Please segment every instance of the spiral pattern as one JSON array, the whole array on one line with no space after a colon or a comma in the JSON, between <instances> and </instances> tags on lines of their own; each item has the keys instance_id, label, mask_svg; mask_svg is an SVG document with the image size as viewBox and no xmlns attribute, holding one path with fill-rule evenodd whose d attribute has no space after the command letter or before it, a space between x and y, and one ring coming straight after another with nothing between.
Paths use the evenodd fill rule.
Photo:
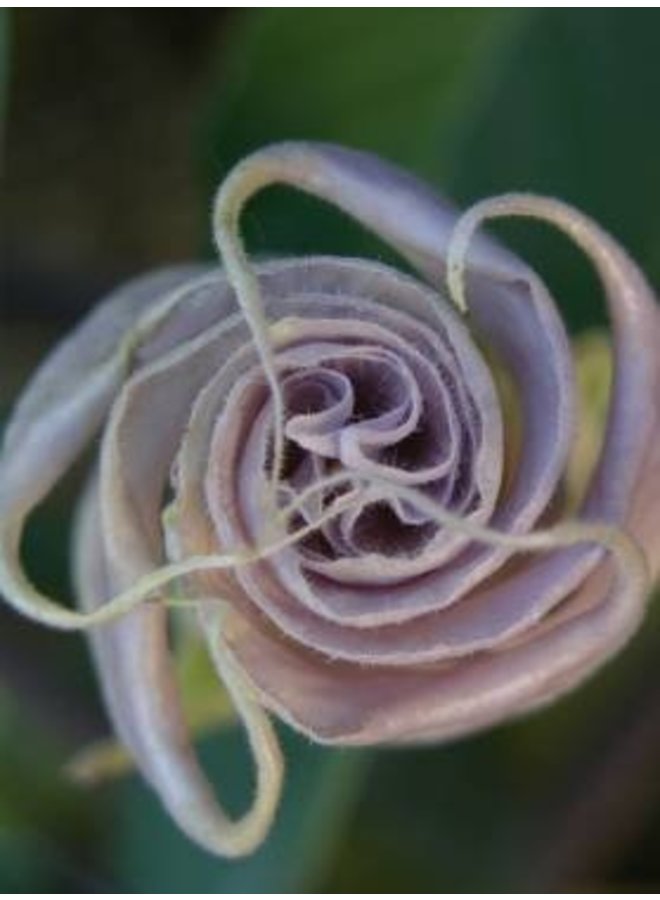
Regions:
<instances>
[{"instance_id":1,"label":"spiral pattern","mask_svg":"<svg viewBox=\"0 0 660 900\"><path fill-rule=\"evenodd\" d=\"M585 216L556 201L515 195L480 204L460 222L453 210L412 177L365 154L322 145L284 144L259 152L235 169L221 190L216 209L217 236L226 270L192 267L145 278L113 296L46 362L19 404L7 433L0 480L0 584L8 600L25 614L59 628L107 622L92 635L105 696L115 727L173 816L191 837L216 853L244 854L262 839L277 801L282 768L266 708L320 742L363 744L446 740L541 706L579 682L626 642L643 616L646 566L654 577L659 563L660 323L655 299L639 271L616 243ZM483 219L505 214L542 216L570 233L592 260L604 285L613 326L615 373L604 445L576 522L563 527L563 475L577 424L570 345L556 308L540 279L517 258L474 231ZM257 804L239 826L228 822L191 752L168 646L166 602L174 573L188 602L199 601L200 623L219 671L245 722L258 769ZM372 261L319 257L248 264L236 235L239 211L252 193L273 181L288 182L336 204L393 245L415 266L423 281ZM63 609L34 589L22 571L18 554L24 519L102 424L100 462L82 504L74 547L82 612ZM504 404L501 377L514 387ZM145 596L165 601L136 606ZM467 318L455 308L466 297Z\"/></svg>"}]
</instances>

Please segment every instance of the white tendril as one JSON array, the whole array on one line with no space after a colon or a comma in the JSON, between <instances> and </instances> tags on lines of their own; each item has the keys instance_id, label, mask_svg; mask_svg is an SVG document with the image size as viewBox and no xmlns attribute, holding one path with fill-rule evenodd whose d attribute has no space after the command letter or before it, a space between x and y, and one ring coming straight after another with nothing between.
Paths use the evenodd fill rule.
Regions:
<instances>
[{"instance_id":1,"label":"white tendril","mask_svg":"<svg viewBox=\"0 0 660 900\"><path fill-rule=\"evenodd\" d=\"M462 214L457 221L448 243L446 280L448 293L457 307L464 313L468 310L465 286L465 271L469 247L479 227L488 220L509 217L522 217L533 218L553 225L573 240L593 262L601 278L612 281L624 295L630 290L630 278L637 271L622 249L590 218L564 202L552 198L526 193L509 193L485 199L476 203ZM627 266L625 278L622 272L622 263Z\"/></svg>"}]
</instances>

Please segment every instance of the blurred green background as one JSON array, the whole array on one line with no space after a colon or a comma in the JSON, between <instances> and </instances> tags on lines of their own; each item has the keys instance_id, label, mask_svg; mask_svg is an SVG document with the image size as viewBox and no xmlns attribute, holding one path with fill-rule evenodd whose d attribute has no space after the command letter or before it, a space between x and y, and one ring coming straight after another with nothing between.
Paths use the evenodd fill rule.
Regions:
<instances>
[{"instance_id":1,"label":"blurred green background","mask_svg":"<svg viewBox=\"0 0 660 900\"><path fill-rule=\"evenodd\" d=\"M0 104L4 228L0 236L0 416L5 416L17 391L42 353L116 281L145 268L209 253L208 226L210 193L228 167L247 150L277 138L321 138L374 150L418 172L462 203L514 188L555 194L587 210L619 237L660 285L660 14L657 10L323 9L75 11L0 11ZM83 743L107 732L83 638L47 633L1 609L0 614L0 891L386 891L657 890L660 886L660 614L652 609L646 626L624 655L582 690L544 713L449 747L373 752L324 751L283 732L290 778L275 832L263 850L245 862L226 864L199 853L172 827L142 783L132 777L89 791L70 786L60 775L62 763ZM313 201L276 189L256 202L246 218L254 250L368 252L384 255L358 229ZM500 231L546 274L573 331L603 322L603 308L592 276L578 254L557 236L519 222ZM41 584L68 595L65 527L71 485L53 497L28 535L28 559ZM230 808L244 801L250 779L241 738L231 730L204 740L202 751Z\"/></svg>"}]
</instances>

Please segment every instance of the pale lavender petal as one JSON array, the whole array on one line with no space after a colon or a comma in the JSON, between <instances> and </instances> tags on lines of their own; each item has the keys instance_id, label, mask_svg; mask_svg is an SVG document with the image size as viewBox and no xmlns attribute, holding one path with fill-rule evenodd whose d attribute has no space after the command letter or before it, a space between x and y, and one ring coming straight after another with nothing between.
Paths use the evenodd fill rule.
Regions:
<instances>
[{"instance_id":1,"label":"pale lavender petal","mask_svg":"<svg viewBox=\"0 0 660 900\"><path fill-rule=\"evenodd\" d=\"M20 559L20 542L26 519L78 456L101 425L131 361L131 348L139 339L128 345L129 335L143 316L172 292L206 270L202 267L185 266L142 277L116 291L71 334L44 362L26 389L8 423L0 460L0 586L6 599L22 612L50 624L61 622L63 627L69 620L61 614L61 607L37 591L22 570ZM74 615L70 620L72 625L77 621Z\"/></svg>"},{"instance_id":2,"label":"pale lavender petal","mask_svg":"<svg viewBox=\"0 0 660 900\"><path fill-rule=\"evenodd\" d=\"M346 664L303 651L256 623L237 620L228 634L230 647L268 704L288 722L317 740L345 745L449 740L543 706L581 681L599 667L628 640L644 613L643 597L629 598L611 575L600 572L587 581L576 601L588 609L581 615L530 631L524 641L502 647L499 653L474 655L450 665L403 668L371 668Z\"/></svg>"},{"instance_id":3,"label":"pale lavender petal","mask_svg":"<svg viewBox=\"0 0 660 900\"><path fill-rule=\"evenodd\" d=\"M459 220L456 211L417 179L371 155L325 144L285 143L260 150L233 170L219 192L213 223L229 277L209 268L175 270L128 287L79 328L39 371L10 422L0 467L0 585L17 608L58 627L79 627L82 618L34 592L19 563L22 522L105 421L98 474L84 500L74 549L79 592L84 609L114 612L113 595L145 582L162 565L176 561L184 595L200 610L196 621L243 720L257 764L256 808L236 824L225 817L193 753L174 676L163 595L94 633L93 642L104 695L116 730L183 831L212 851L236 856L254 847L272 821L282 766L266 708L316 740L344 744L405 743L454 738L541 706L581 682L624 644L642 620L650 573L660 572L660 317L654 294L625 252L591 220L557 201L516 194L484 201ZM553 526L563 515L563 476L575 429L574 379L568 338L551 295L533 270L486 236L469 237L483 220L506 214L534 215L560 226L588 254L602 280L613 326L614 381L603 447L576 523ZM426 283L374 262L318 257L268 262L249 267L235 228L242 206L256 190L276 182L288 183L338 206L412 262ZM515 438L487 359L493 359L513 386L520 421ZM464 292L469 315L457 312Z\"/></svg>"}]
</instances>

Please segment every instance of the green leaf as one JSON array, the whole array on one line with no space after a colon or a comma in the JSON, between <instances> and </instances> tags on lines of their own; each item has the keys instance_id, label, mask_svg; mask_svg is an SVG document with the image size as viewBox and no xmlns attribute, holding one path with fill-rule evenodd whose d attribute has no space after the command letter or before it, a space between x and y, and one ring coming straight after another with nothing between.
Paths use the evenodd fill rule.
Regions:
<instances>
[{"instance_id":1,"label":"green leaf","mask_svg":"<svg viewBox=\"0 0 660 900\"><path fill-rule=\"evenodd\" d=\"M144 784L134 777L117 789L117 813L109 850L122 887L125 891L198 892L298 892L311 889L325 873L325 867L332 858L340 835L353 808L357 788L368 760L368 754L360 751L332 751L316 747L287 730L283 737L288 772L283 801L274 828L265 845L252 856L240 861L224 861L206 854L188 841L178 832ZM239 798L248 794L248 758L237 730L233 729L203 743L201 751L206 768L230 810L237 813Z\"/></svg>"},{"instance_id":2,"label":"green leaf","mask_svg":"<svg viewBox=\"0 0 660 900\"><path fill-rule=\"evenodd\" d=\"M283 137L300 137L340 141L373 149L418 168L436 169L437 156L443 152L443 141L456 120L464 118L467 105L472 109L486 88L489 66L519 25L520 16L504 11L453 9L440 14L430 10L351 10L271 9L252 15L243 25L243 32L234 36L233 55L226 70L226 85L219 106L212 110L215 145L226 163L252 146Z\"/></svg>"},{"instance_id":3,"label":"green leaf","mask_svg":"<svg viewBox=\"0 0 660 900\"><path fill-rule=\"evenodd\" d=\"M660 47L659 10L555 10L527 11L507 9L389 10L274 10L253 13L235 33L222 88L211 102L204 139L210 180L214 186L233 161L255 147L284 137L329 140L370 149L412 169L464 203L504 191L525 190L556 195L589 211L625 243L655 279L660 279L660 215L651 199L660 193L660 117L653 114L660 89L660 69L655 63ZM376 247L342 217L305 198L292 198L288 195L258 200L247 219L249 244L254 249L293 252L371 252ZM574 331L602 323L606 314L590 269L565 240L527 223L503 231L546 274Z\"/></svg>"},{"instance_id":4,"label":"green leaf","mask_svg":"<svg viewBox=\"0 0 660 900\"><path fill-rule=\"evenodd\" d=\"M62 777L61 768L64 752L57 739L30 715L29 696L22 697L20 701L2 684L0 688L0 841L0 891L41 892L61 888L65 890L84 881L93 841L97 838L96 820L98 813L83 795L73 790Z\"/></svg>"},{"instance_id":5,"label":"green leaf","mask_svg":"<svg viewBox=\"0 0 660 900\"><path fill-rule=\"evenodd\" d=\"M223 84L210 104L203 140L211 184L215 186L230 165L250 150L272 141L288 138L328 140L375 151L440 182L466 120L489 98L491 71L529 16L517 10L452 10L274 9L251 14L234 35L229 58L223 69ZM367 246L358 228L350 228L343 217L309 199L292 197L288 190L285 198L257 200L258 216L248 218L250 247L291 252L357 252Z\"/></svg>"},{"instance_id":6,"label":"green leaf","mask_svg":"<svg viewBox=\"0 0 660 900\"><path fill-rule=\"evenodd\" d=\"M472 121L455 156L449 180L456 195L464 201L509 190L524 190L555 195L585 209L622 241L656 281L660 279L660 208L655 200L660 194L660 117L655 114L660 87L660 10L626 10L547 9L537 12L532 27L523 32L500 67L492 87L491 100ZM516 228L520 247L540 263L572 326L579 329L604 321L604 304L586 267L578 262L578 255L565 251L565 240L550 240L527 224Z\"/></svg>"}]
</instances>

